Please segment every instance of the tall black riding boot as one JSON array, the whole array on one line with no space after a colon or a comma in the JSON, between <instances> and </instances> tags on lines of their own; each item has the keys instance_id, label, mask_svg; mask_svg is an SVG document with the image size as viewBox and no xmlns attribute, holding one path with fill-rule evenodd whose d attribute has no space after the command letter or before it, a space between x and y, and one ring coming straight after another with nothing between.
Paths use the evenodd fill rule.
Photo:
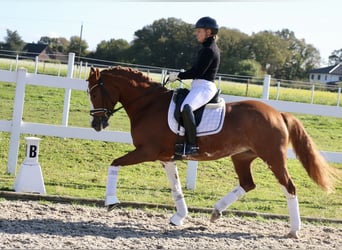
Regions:
<instances>
[{"instance_id":1,"label":"tall black riding boot","mask_svg":"<svg viewBox=\"0 0 342 250\"><path fill-rule=\"evenodd\" d=\"M185 150L184 154L187 155L194 155L198 154L198 149L199 149L196 142L196 124L194 115L191 107L188 104L184 106L182 113L182 117L185 129L185 133L186 139L187 142L185 146Z\"/></svg>"}]
</instances>

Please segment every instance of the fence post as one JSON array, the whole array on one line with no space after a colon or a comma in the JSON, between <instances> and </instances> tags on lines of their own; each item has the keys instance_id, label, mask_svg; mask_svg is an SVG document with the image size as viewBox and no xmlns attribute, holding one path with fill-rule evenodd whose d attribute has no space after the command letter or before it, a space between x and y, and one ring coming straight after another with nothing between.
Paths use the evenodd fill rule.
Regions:
<instances>
[{"instance_id":1,"label":"fence post","mask_svg":"<svg viewBox=\"0 0 342 250\"><path fill-rule=\"evenodd\" d=\"M78 79L81 79L81 74L83 66L83 62L81 61L80 60L79 66L78 75Z\"/></svg>"},{"instance_id":2,"label":"fence post","mask_svg":"<svg viewBox=\"0 0 342 250\"><path fill-rule=\"evenodd\" d=\"M16 58L16 64L15 71L19 70L18 69L19 57L19 56L17 53Z\"/></svg>"},{"instance_id":3,"label":"fence post","mask_svg":"<svg viewBox=\"0 0 342 250\"><path fill-rule=\"evenodd\" d=\"M85 63L84 72L84 79L87 79L87 74L88 62Z\"/></svg>"},{"instance_id":4,"label":"fence post","mask_svg":"<svg viewBox=\"0 0 342 250\"><path fill-rule=\"evenodd\" d=\"M188 190L195 190L196 185L197 169L198 165L198 161L190 161L189 159L188 164L187 173L186 182L186 186Z\"/></svg>"},{"instance_id":5,"label":"fence post","mask_svg":"<svg viewBox=\"0 0 342 250\"><path fill-rule=\"evenodd\" d=\"M66 127L68 124L68 119L70 106L71 88L69 88L65 90L64 106L63 110L63 114L62 125ZM68 69L67 76L68 78L72 78L73 77L74 65L75 57L75 53L69 53L68 60Z\"/></svg>"},{"instance_id":6,"label":"fence post","mask_svg":"<svg viewBox=\"0 0 342 250\"><path fill-rule=\"evenodd\" d=\"M337 103L337 106L341 105L340 104L341 88L340 86L338 89Z\"/></svg>"},{"instance_id":7,"label":"fence post","mask_svg":"<svg viewBox=\"0 0 342 250\"><path fill-rule=\"evenodd\" d=\"M280 90L280 81L278 81L277 84L277 89L276 100L279 100Z\"/></svg>"},{"instance_id":8,"label":"fence post","mask_svg":"<svg viewBox=\"0 0 342 250\"><path fill-rule=\"evenodd\" d=\"M38 70L38 62L39 64L38 56L36 56L35 59L35 67L34 74L37 74Z\"/></svg>"},{"instance_id":9,"label":"fence post","mask_svg":"<svg viewBox=\"0 0 342 250\"><path fill-rule=\"evenodd\" d=\"M312 87L311 96L311 103L312 105L314 101L314 97L315 85L316 84L312 83Z\"/></svg>"},{"instance_id":10,"label":"fence post","mask_svg":"<svg viewBox=\"0 0 342 250\"><path fill-rule=\"evenodd\" d=\"M262 99L269 100L269 92L271 77L270 75L265 75L264 81L263 84L263 90Z\"/></svg>"},{"instance_id":11,"label":"fence post","mask_svg":"<svg viewBox=\"0 0 342 250\"><path fill-rule=\"evenodd\" d=\"M20 139L21 127L23 111L25 94L26 74L26 69L19 69L17 72L16 86L16 90L15 94L13 114L11 132L10 143L9 147L8 162L7 173L14 174L15 176L16 170Z\"/></svg>"},{"instance_id":12,"label":"fence post","mask_svg":"<svg viewBox=\"0 0 342 250\"><path fill-rule=\"evenodd\" d=\"M167 70L166 69L162 69L161 74L161 81L160 79L161 84L164 84L165 79L167 74Z\"/></svg>"}]
</instances>

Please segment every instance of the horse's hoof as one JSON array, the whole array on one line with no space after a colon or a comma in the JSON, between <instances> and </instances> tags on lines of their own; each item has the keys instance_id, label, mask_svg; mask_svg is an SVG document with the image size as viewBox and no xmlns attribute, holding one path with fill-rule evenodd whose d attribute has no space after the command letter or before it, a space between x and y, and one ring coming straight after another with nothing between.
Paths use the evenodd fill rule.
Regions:
<instances>
[{"instance_id":1,"label":"horse's hoof","mask_svg":"<svg viewBox=\"0 0 342 250\"><path fill-rule=\"evenodd\" d=\"M119 203L114 203L116 204L111 204L107 206L107 212L110 212L111 211L119 205Z\"/></svg>"},{"instance_id":2,"label":"horse's hoof","mask_svg":"<svg viewBox=\"0 0 342 250\"><path fill-rule=\"evenodd\" d=\"M298 231L290 231L287 235L286 237L289 238L299 239Z\"/></svg>"},{"instance_id":3,"label":"horse's hoof","mask_svg":"<svg viewBox=\"0 0 342 250\"><path fill-rule=\"evenodd\" d=\"M173 215L170 219L170 224L174 226L179 226L183 225L183 223L184 217L179 216L177 213Z\"/></svg>"},{"instance_id":4,"label":"horse's hoof","mask_svg":"<svg viewBox=\"0 0 342 250\"><path fill-rule=\"evenodd\" d=\"M212 212L211 216L210 221L211 222L213 223L217 220L222 216L222 212L221 212L215 208Z\"/></svg>"},{"instance_id":5,"label":"horse's hoof","mask_svg":"<svg viewBox=\"0 0 342 250\"><path fill-rule=\"evenodd\" d=\"M105 198L105 206L109 206L107 207L113 206L115 207L116 205L120 203L120 202L116 196L107 195ZM110 211L114 208L112 208L108 211Z\"/></svg>"}]
</instances>

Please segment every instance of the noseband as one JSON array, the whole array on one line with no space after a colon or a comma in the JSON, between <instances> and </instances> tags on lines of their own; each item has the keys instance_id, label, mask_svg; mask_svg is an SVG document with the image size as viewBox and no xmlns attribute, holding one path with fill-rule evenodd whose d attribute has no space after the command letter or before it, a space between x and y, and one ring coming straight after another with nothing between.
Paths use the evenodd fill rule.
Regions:
<instances>
[{"instance_id":1,"label":"noseband","mask_svg":"<svg viewBox=\"0 0 342 250\"><path fill-rule=\"evenodd\" d=\"M105 117L108 118L114 114L114 113L119 110L111 110L107 108L104 107L102 108L91 109L90 111L90 115L94 117L96 114L100 113L104 113ZM101 89L101 94L103 99L104 94L105 95L109 96L108 95L103 86L104 84L104 83L100 77L99 82L100 83L98 83L91 87L88 91L89 95L91 94L91 90L92 92L95 88L100 87Z\"/></svg>"}]
</instances>

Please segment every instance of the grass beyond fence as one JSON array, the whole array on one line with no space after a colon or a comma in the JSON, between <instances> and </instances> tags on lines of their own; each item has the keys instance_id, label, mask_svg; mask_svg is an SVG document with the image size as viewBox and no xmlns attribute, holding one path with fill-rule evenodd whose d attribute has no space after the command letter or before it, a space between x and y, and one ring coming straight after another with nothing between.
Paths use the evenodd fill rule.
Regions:
<instances>
[{"instance_id":1,"label":"grass beyond fence","mask_svg":"<svg viewBox=\"0 0 342 250\"><path fill-rule=\"evenodd\" d=\"M62 195L93 198L104 198L107 169L113 159L120 156L133 149L132 145L85 140L38 136L43 139L40 144L39 162L42 168L47 193L51 195ZM123 201L135 201L168 204L173 204L167 179L160 164L156 162L145 163L121 168L119 175L118 190L118 198ZM238 184L238 180L233 168L232 162L228 157L215 161L208 161L199 163L196 187L194 191L184 190L186 199L189 206L202 207L211 207L225 194ZM288 160L289 171L297 188L302 216L342 219L342 184L338 185L335 193L328 195L318 188L309 178L300 164L297 160ZM249 193L241 200L233 204L230 209L244 210L261 212L287 214L287 206L285 198L279 185L269 169L261 160L256 160L253 165L253 174L257 188ZM64 90L37 86L27 86L26 90L23 120L29 122L36 122L52 124L61 124L64 96ZM318 146L320 150L342 152L342 119L318 116L295 114L300 118ZM89 113L89 102L86 93L82 91L72 91L69 121L70 126L89 127L90 120ZM15 177L6 174L9 141L10 133L0 132L0 190L12 190ZM12 119L13 101L15 90L15 83L0 83L0 101L1 105L0 114L1 119ZM125 113L121 110L111 118L109 129L125 131L129 131L129 123ZM24 137L29 135L21 135L21 139L18 162L19 166L25 158L25 146ZM185 186L187 162L178 161L182 185ZM308 98L310 91L296 90ZM329 96L324 100L325 93L321 94L326 105L330 103ZM332 164L336 167L342 169L342 164ZM248 90L254 92L253 87ZM241 84L241 91L244 91ZM153 76L158 80L158 76Z\"/></svg>"}]
</instances>

